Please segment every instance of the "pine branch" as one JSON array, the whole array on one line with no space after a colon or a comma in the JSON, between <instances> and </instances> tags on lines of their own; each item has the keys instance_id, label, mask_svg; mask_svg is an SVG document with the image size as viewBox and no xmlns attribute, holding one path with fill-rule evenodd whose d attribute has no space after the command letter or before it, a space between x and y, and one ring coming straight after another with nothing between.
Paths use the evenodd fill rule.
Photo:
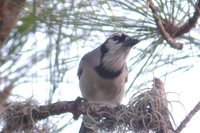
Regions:
<instances>
[{"instance_id":1,"label":"pine branch","mask_svg":"<svg viewBox=\"0 0 200 133\"><path fill-rule=\"evenodd\" d=\"M179 37L188 32L194 27L195 27L196 23L197 25L198 19L200 16L200 0L198 0L198 1L195 6L195 11L192 17L188 19L188 21L179 27L176 32L171 36L174 38Z\"/></svg>"},{"instance_id":2,"label":"pine branch","mask_svg":"<svg viewBox=\"0 0 200 133\"><path fill-rule=\"evenodd\" d=\"M163 38L169 43L172 48L180 50L183 48L183 44L182 43L178 43L173 39L182 36L184 34L189 32L195 26L197 22L199 17L200 17L200 0L198 0L198 1L195 6L195 11L192 17L188 19L188 21L180 26L177 25L173 23L171 23L166 20L165 21L168 25L173 27L165 27L162 22L154 5L152 1L153 0L148 0L149 4L149 6L153 14L153 16L155 20L157 27L159 30Z\"/></svg>"},{"instance_id":3,"label":"pine branch","mask_svg":"<svg viewBox=\"0 0 200 133\"><path fill-rule=\"evenodd\" d=\"M197 104L190 112L181 123L176 130L177 133L179 133L185 128L187 123L189 123L189 122L193 117L200 109L200 102L197 103Z\"/></svg>"},{"instance_id":4,"label":"pine branch","mask_svg":"<svg viewBox=\"0 0 200 133\"><path fill-rule=\"evenodd\" d=\"M157 26L163 38L169 43L172 48L180 50L183 48L183 44L182 43L178 43L168 34L170 33L167 33L162 23L155 7L152 1L153 0L148 0L149 4L149 6L153 14L153 16L155 20Z\"/></svg>"}]
</instances>

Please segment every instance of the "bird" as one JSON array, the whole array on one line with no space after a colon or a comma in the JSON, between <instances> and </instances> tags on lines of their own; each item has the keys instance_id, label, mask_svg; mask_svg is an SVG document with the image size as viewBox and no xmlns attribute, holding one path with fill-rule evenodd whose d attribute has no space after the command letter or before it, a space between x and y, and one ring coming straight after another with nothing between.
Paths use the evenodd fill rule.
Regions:
<instances>
[{"instance_id":1,"label":"bird","mask_svg":"<svg viewBox=\"0 0 200 133\"><path fill-rule=\"evenodd\" d=\"M79 64L77 75L79 80L79 85L82 96L84 98L90 103L96 103L108 105L115 105L120 104L124 96L125 92L125 84L128 79L128 69L126 61L127 56L132 48L135 44L139 43L139 40L129 36L122 32L116 32L109 36L105 42L101 45L95 49L88 53L83 56ZM81 129L80 127L79 133L97 133L96 129L91 128L85 125L86 122L82 122ZM85 121L89 120L85 115Z\"/></svg>"}]
</instances>

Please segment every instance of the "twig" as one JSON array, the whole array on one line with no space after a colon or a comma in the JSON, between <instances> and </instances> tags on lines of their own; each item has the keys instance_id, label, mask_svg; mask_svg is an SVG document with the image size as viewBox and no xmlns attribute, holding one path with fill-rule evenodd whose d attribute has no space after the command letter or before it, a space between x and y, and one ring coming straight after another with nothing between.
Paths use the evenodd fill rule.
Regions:
<instances>
[{"instance_id":1,"label":"twig","mask_svg":"<svg viewBox=\"0 0 200 133\"><path fill-rule=\"evenodd\" d=\"M176 130L177 133L180 133L186 125L192 118L200 109L200 102L196 103L198 104L192 109L194 110L191 110L191 111L185 118L181 123Z\"/></svg>"},{"instance_id":2,"label":"twig","mask_svg":"<svg viewBox=\"0 0 200 133\"><path fill-rule=\"evenodd\" d=\"M195 28L196 22L197 24L198 19L200 16L200 0L198 0L197 4L195 6L195 11L192 17L188 19L189 20L178 28L177 32L176 32L171 36L174 38L181 36L186 33L190 31L194 26Z\"/></svg>"},{"instance_id":3,"label":"twig","mask_svg":"<svg viewBox=\"0 0 200 133\"><path fill-rule=\"evenodd\" d=\"M148 0L149 4L149 6L153 14L154 18L156 22L156 24L158 28L159 29L162 36L170 45L172 48L180 50L183 48L183 44L181 43L174 42L176 41L171 37L170 36L165 30L165 29L162 23L156 10L152 1L153 0Z\"/></svg>"}]
</instances>

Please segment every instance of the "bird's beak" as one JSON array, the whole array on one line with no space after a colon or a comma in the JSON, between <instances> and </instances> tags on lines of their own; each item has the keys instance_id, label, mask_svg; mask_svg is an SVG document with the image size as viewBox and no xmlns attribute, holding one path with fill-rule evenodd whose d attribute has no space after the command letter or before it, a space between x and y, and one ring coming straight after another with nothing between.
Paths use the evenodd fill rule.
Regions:
<instances>
[{"instance_id":1,"label":"bird's beak","mask_svg":"<svg viewBox=\"0 0 200 133\"><path fill-rule=\"evenodd\" d=\"M132 47L138 43L141 42L137 39L133 39L135 38L128 36L125 38L124 45L125 46Z\"/></svg>"}]
</instances>

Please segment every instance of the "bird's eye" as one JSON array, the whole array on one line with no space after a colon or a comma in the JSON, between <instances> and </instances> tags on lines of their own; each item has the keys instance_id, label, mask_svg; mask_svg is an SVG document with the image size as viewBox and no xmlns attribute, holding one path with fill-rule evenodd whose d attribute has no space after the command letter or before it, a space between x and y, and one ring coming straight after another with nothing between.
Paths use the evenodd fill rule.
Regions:
<instances>
[{"instance_id":1,"label":"bird's eye","mask_svg":"<svg viewBox=\"0 0 200 133\"><path fill-rule=\"evenodd\" d=\"M114 38L114 41L120 40L120 37L118 36L114 36L113 40Z\"/></svg>"}]
</instances>

